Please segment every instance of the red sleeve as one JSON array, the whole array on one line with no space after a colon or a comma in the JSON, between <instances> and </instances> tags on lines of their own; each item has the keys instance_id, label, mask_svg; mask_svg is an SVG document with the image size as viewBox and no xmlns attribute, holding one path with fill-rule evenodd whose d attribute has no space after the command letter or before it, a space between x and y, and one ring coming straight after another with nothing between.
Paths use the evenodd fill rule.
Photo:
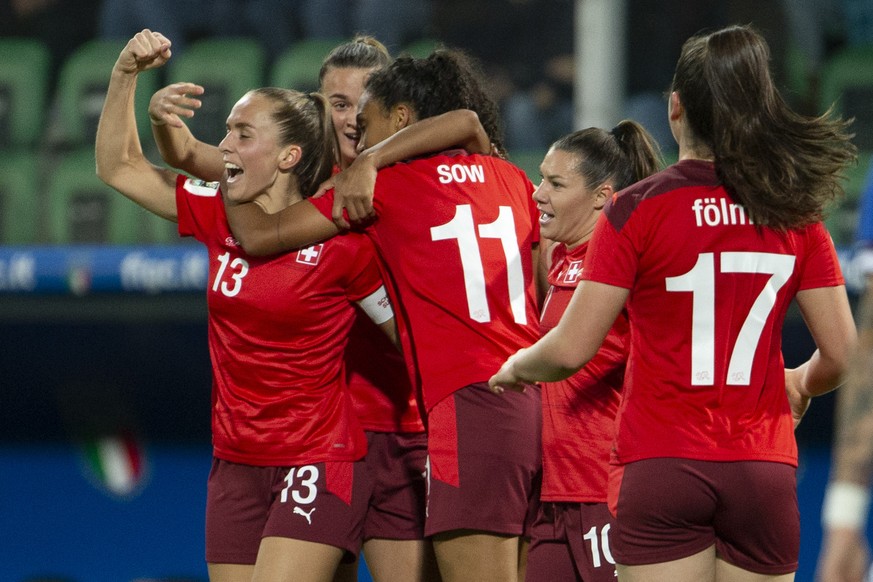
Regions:
<instances>
[{"instance_id":1,"label":"red sleeve","mask_svg":"<svg viewBox=\"0 0 873 582\"><path fill-rule=\"evenodd\" d=\"M807 228L805 234L807 241L807 254L805 258L798 290L803 290L841 285L845 284L836 250L831 237L823 224L819 222Z\"/></svg>"},{"instance_id":2,"label":"red sleeve","mask_svg":"<svg viewBox=\"0 0 873 582\"><path fill-rule=\"evenodd\" d=\"M629 229L626 224L619 232L608 219L606 211L599 217L589 245L585 266L581 278L628 289L632 288L635 280L639 262L639 258L628 236Z\"/></svg>"},{"instance_id":3,"label":"red sleeve","mask_svg":"<svg viewBox=\"0 0 873 582\"><path fill-rule=\"evenodd\" d=\"M376 258L376 252L372 241L365 235L354 233L349 233L338 236L348 237L350 243L355 245L356 251L351 258L351 263L346 271L347 277L346 293L350 300L354 302L369 296L383 284L381 275Z\"/></svg>"},{"instance_id":4,"label":"red sleeve","mask_svg":"<svg viewBox=\"0 0 873 582\"><path fill-rule=\"evenodd\" d=\"M317 198L308 198L307 200L327 218L332 221L333 220L332 213L334 198L334 190L331 189L321 196ZM348 222L348 215L345 209L343 211L344 217Z\"/></svg>"}]
</instances>

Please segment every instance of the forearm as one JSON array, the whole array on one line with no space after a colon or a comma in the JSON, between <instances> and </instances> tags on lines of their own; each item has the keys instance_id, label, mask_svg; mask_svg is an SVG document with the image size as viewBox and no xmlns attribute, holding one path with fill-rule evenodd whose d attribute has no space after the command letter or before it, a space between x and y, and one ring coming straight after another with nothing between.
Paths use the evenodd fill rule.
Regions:
<instances>
[{"instance_id":1,"label":"forearm","mask_svg":"<svg viewBox=\"0 0 873 582\"><path fill-rule=\"evenodd\" d=\"M162 121L157 121L153 119L151 124L153 136L159 152L163 160L171 166L189 174L208 181L219 181L223 176L224 168L222 155L218 148L200 141L195 138L188 127L184 124L180 127L174 127Z\"/></svg>"},{"instance_id":2,"label":"forearm","mask_svg":"<svg viewBox=\"0 0 873 582\"><path fill-rule=\"evenodd\" d=\"M272 255L311 245L331 237L340 232L333 222L325 217L311 204L305 200L295 203L281 211L273 214L268 213L255 203L231 204L225 197L225 207L228 221L234 236L247 253L256 256Z\"/></svg>"},{"instance_id":3,"label":"forearm","mask_svg":"<svg viewBox=\"0 0 873 582\"><path fill-rule=\"evenodd\" d=\"M837 394L836 427L833 476L838 480L851 482L869 486L873 477L873 292L868 291L863 299L860 310L858 347L850 363L847 381Z\"/></svg>"},{"instance_id":4,"label":"forearm","mask_svg":"<svg viewBox=\"0 0 873 582\"><path fill-rule=\"evenodd\" d=\"M628 291L624 289L603 284L586 281L578 286L558 325L522 354L512 366L524 381L558 381L568 378L584 366L595 356L624 305Z\"/></svg>"},{"instance_id":5,"label":"forearm","mask_svg":"<svg viewBox=\"0 0 873 582\"><path fill-rule=\"evenodd\" d=\"M472 153L490 153L490 141L475 112L468 110L457 110L425 119L408 126L381 142L361 153L372 158L377 169L413 157L454 147L461 147Z\"/></svg>"},{"instance_id":6,"label":"forearm","mask_svg":"<svg viewBox=\"0 0 873 582\"><path fill-rule=\"evenodd\" d=\"M122 71L115 67L112 72L97 130L95 142L95 153L97 174L106 183L116 188L120 186L121 174L124 168L136 161L144 161L142 150L137 130L134 108L134 99L136 87L136 74ZM120 125L116 120L121 121Z\"/></svg>"}]
</instances>

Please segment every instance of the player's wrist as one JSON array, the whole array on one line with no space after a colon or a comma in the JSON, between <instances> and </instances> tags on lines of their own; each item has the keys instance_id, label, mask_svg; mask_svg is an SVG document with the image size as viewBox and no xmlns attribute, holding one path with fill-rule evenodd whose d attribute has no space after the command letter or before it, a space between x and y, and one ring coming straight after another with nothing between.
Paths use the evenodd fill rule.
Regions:
<instances>
[{"instance_id":1,"label":"player's wrist","mask_svg":"<svg viewBox=\"0 0 873 582\"><path fill-rule=\"evenodd\" d=\"M832 481L827 485L822 511L822 522L823 526L830 529L841 528L858 530L863 528L866 522L870 504L870 493L869 488L858 484L846 481Z\"/></svg>"}]
</instances>

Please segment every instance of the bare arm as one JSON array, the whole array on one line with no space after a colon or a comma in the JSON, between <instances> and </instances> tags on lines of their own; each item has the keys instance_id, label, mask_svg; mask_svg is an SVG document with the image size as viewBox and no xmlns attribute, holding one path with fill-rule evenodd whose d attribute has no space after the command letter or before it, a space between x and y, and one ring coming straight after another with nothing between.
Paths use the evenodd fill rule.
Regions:
<instances>
[{"instance_id":1,"label":"bare arm","mask_svg":"<svg viewBox=\"0 0 873 582\"><path fill-rule=\"evenodd\" d=\"M289 206L278 213L268 214L255 203L232 204L225 199L226 214L234 236L247 253L254 256L271 255L310 245L329 238L339 233L339 228L310 203L304 200Z\"/></svg>"},{"instance_id":2,"label":"bare arm","mask_svg":"<svg viewBox=\"0 0 873 582\"><path fill-rule=\"evenodd\" d=\"M856 345L857 334L844 285L799 291L796 298L803 317L817 347L810 359L791 372L798 374L797 383L799 392L804 396L813 397L826 393L836 388L844 381L849 359Z\"/></svg>"},{"instance_id":3,"label":"bare arm","mask_svg":"<svg viewBox=\"0 0 873 582\"><path fill-rule=\"evenodd\" d=\"M491 153L491 143L475 112L470 110L456 110L416 122L402 129L388 138L362 152L348 168L333 178L335 196L333 210L333 220L342 228L350 227L342 214L345 207L351 221L356 222L370 218L373 214L372 202L377 170L386 166L415 156L456 147L462 148L472 153Z\"/></svg>"},{"instance_id":4,"label":"bare arm","mask_svg":"<svg viewBox=\"0 0 873 582\"><path fill-rule=\"evenodd\" d=\"M518 352L507 360L498 372L488 381L493 392L501 392L506 388L516 390L524 389L524 385L538 382L562 380L572 375L593 358L621 310L629 293L628 289L584 280L577 288L558 325L533 345Z\"/></svg>"},{"instance_id":5,"label":"bare arm","mask_svg":"<svg viewBox=\"0 0 873 582\"><path fill-rule=\"evenodd\" d=\"M195 96L203 95L204 87L191 83L175 83L159 90L150 98L149 111L153 136L159 152L166 163L191 175L209 181L218 181L223 177L224 169L223 158L219 148L196 139L181 118L192 118L202 102Z\"/></svg>"},{"instance_id":6,"label":"bare arm","mask_svg":"<svg viewBox=\"0 0 873 582\"><path fill-rule=\"evenodd\" d=\"M177 217L175 194L175 174L167 170L153 165L144 156L138 135L134 110L134 102L137 74L141 71L162 66L170 57L170 41L158 33L144 30L133 37L121 52L112 70L108 89L99 123L95 142L96 170L100 179L146 209L164 218L175 221Z\"/></svg>"},{"instance_id":7,"label":"bare arm","mask_svg":"<svg viewBox=\"0 0 873 582\"><path fill-rule=\"evenodd\" d=\"M847 381L837 394L836 422L831 479L825 497L823 513L824 536L816 579L825 582L851 582L861 581L870 559L869 546L864 534L873 470L873 287L870 280L860 305L858 325L859 331L858 347L850 363Z\"/></svg>"}]
</instances>

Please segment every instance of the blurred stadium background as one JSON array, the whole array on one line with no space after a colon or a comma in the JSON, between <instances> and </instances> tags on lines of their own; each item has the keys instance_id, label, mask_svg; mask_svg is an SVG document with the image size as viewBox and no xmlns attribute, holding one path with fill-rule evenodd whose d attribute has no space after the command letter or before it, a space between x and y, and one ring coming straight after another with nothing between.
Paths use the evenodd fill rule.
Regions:
<instances>
[{"instance_id":1,"label":"blurred stadium background","mask_svg":"<svg viewBox=\"0 0 873 582\"><path fill-rule=\"evenodd\" d=\"M124 40L102 33L98 24L102 1L3 0L0 9L0 281L0 580L118 582L155 580L206 581L202 539L205 483L210 461L209 412L210 375L205 322L206 257L201 246L177 238L174 229L104 186L94 175L93 137L108 76ZM850 266L858 205L873 148L873 44L858 31L872 24L853 0L829 3L844 16L805 30L802 10L817 3L786 1L521 0L441 1L430 2L430 14L411 34L392 36L391 51L422 55L442 43L463 48L479 58L509 121L514 96L539 106L523 119L544 125L557 116L555 102L569 95L574 127L611 126L624 117L638 118L658 137L668 159L676 154L663 126L663 98L682 39L700 29L735 22L753 22L773 45L775 71L787 98L806 113L821 113L832 105L855 119L861 159L847 176L845 197L827 219L849 275L854 300L860 288ZM267 83L314 90L321 61L329 48L349 37L356 29L343 36L302 36L276 49L256 35L222 36L193 32L167 68L142 77L138 95L141 128L148 132L146 109L149 94L166 82L193 80L207 86L207 97L191 128L201 139L218 143L230 105L247 89ZM798 432L801 454L799 479L803 532L799 581L812 580L820 537L819 510L828 470L834 396L818 398ZM795 311L786 324L784 353L789 367L808 357L813 345ZM510 156L536 181L545 145L507 139ZM571 69L555 72L545 65L553 57L570 57ZM526 20L531 14L559 13L554 25ZM493 55L518 45L512 61L508 67ZM523 53L550 40L552 54ZM370 580L362 564L361 581Z\"/></svg>"}]
</instances>

